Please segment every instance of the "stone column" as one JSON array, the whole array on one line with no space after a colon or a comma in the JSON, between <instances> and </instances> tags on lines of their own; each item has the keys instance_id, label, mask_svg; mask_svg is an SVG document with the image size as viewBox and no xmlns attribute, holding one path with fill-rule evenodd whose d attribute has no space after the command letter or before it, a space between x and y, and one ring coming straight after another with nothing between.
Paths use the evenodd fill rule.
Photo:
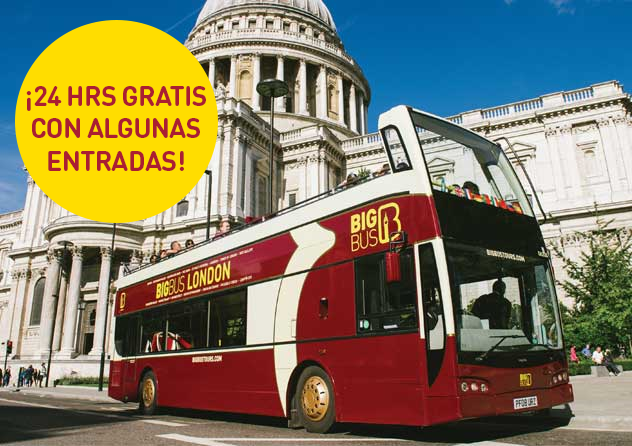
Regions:
<instances>
[{"instance_id":1,"label":"stone column","mask_svg":"<svg viewBox=\"0 0 632 446\"><path fill-rule=\"evenodd\" d=\"M75 341L77 325L78 307L81 291L81 280L83 261L83 248L75 245L72 249L72 264L69 285L66 316L64 321L62 345L59 356L70 358L75 351Z\"/></svg>"},{"instance_id":2,"label":"stone column","mask_svg":"<svg viewBox=\"0 0 632 446\"><path fill-rule=\"evenodd\" d=\"M285 73L284 64L284 60L283 56L278 55L277 58L277 71L276 78L283 81L286 79L284 77ZM277 101L275 105L277 111L282 112L286 112L286 97L280 97L275 100Z\"/></svg>"},{"instance_id":3,"label":"stone column","mask_svg":"<svg viewBox=\"0 0 632 446\"><path fill-rule=\"evenodd\" d=\"M365 120L365 102L363 93L361 92L359 96L360 106L360 117L359 115L360 121L359 125L360 129L360 134L364 135L365 133L366 135Z\"/></svg>"},{"instance_id":4,"label":"stone column","mask_svg":"<svg viewBox=\"0 0 632 446\"><path fill-rule=\"evenodd\" d=\"M327 82L327 70L325 66L321 66L318 79L317 111L317 116L324 119L328 117Z\"/></svg>"},{"instance_id":5,"label":"stone column","mask_svg":"<svg viewBox=\"0 0 632 446\"><path fill-rule=\"evenodd\" d=\"M338 120L344 127L345 123L345 117L344 110L345 112L344 91L344 79L341 73L338 77L338 115L339 113Z\"/></svg>"},{"instance_id":6,"label":"stone column","mask_svg":"<svg viewBox=\"0 0 632 446\"><path fill-rule=\"evenodd\" d=\"M62 271L60 271L61 277L60 287L59 292L59 296L57 300L57 311L56 315L53 339L53 351L59 351L61 346L62 329L64 322L65 307L68 284L67 276L62 269Z\"/></svg>"},{"instance_id":7,"label":"stone column","mask_svg":"<svg viewBox=\"0 0 632 446\"><path fill-rule=\"evenodd\" d=\"M306 61L303 59L300 60L299 75L299 100L298 109L300 114L306 115L308 114L307 105L307 68Z\"/></svg>"},{"instance_id":8,"label":"stone column","mask_svg":"<svg viewBox=\"0 0 632 446\"><path fill-rule=\"evenodd\" d=\"M11 321L8 339L13 341L13 349L12 356L19 355L21 350L22 338L22 328L24 320L24 308L27 296L27 291L31 276L31 271L28 266L13 267L12 276L13 281L11 287L10 309Z\"/></svg>"},{"instance_id":9,"label":"stone column","mask_svg":"<svg viewBox=\"0 0 632 446\"><path fill-rule=\"evenodd\" d=\"M96 314L93 347L88 355L100 355L103 351L102 346L104 335L104 323L107 316L106 312L107 303L110 293L110 273L112 262L112 253L111 249L102 247L100 250L101 254L101 263L98 287L98 292Z\"/></svg>"},{"instance_id":10,"label":"stone column","mask_svg":"<svg viewBox=\"0 0 632 446\"><path fill-rule=\"evenodd\" d=\"M570 191L571 198L577 198L581 197L581 178L577 156L577 148L573 140L572 129L572 125L565 125L560 128L562 152L564 155L564 169L567 174L566 178L567 180L566 186Z\"/></svg>"},{"instance_id":11,"label":"stone column","mask_svg":"<svg viewBox=\"0 0 632 446\"><path fill-rule=\"evenodd\" d=\"M616 136L610 131L615 129L612 126L609 118L604 118L597 121L599 132L603 142L603 150L607 168L608 179L611 185L612 191L616 192L622 189L620 180L625 180L624 161L618 156L618 141L616 141Z\"/></svg>"},{"instance_id":12,"label":"stone column","mask_svg":"<svg viewBox=\"0 0 632 446\"><path fill-rule=\"evenodd\" d=\"M261 105L260 96L257 90L257 86L261 80L261 58L260 54L254 54L253 57L253 74L252 101L253 111L261 111Z\"/></svg>"},{"instance_id":13,"label":"stone column","mask_svg":"<svg viewBox=\"0 0 632 446\"><path fill-rule=\"evenodd\" d=\"M350 129L355 132L358 132L357 117L356 93L355 85L352 82L350 89L349 105L350 113Z\"/></svg>"},{"instance_id":14,"label":"stone column","mask_svg":"<svg viewBox=\"0 0 632 446\"><path fill-rule=\"evenodd\" d=\"M237 84L236 86L237 80L237 56L233 55L231 57L230 74L230 78L229 85L227 89L228 90L227 97L236 98Z\"/></svg>"},{"instance_id":15,"label":"stone column","mask_svg":"<svg viewBox=\"0 0 632 446\"><path fill-rule=\"evenodd\" d=\"M209 79L213 89L215 89L215 78L216 74L215 61L214 59L209 59Z\"/></svg>"},{"instance_id":16,"label":"stone column","mask_svg":"<svg viewBox=\"0 0 632 446\"><path fill-rule=\"evenodd\" d=\"M558 129L554 127L545 128L545 135L548 145L548 152L550 157L553 173L553 177L555 189L555 193L558 200L562 201L566 198L565 179L565 174L563 170L563 158L561 155L561 151L559 147Z\"/></svg>"},{"instance_id":17,"label":"stone column","mask_svg":"<svg viewBox=\"0 0 632 446\"><path fill-rule=\"evenodd\" d=\"M48 265L44 290L39 339L40 343L39 350L42 357L47 357L50 352L54 328L58 295L59 276L61 268L61 253L51 249L48 254Z\"/></svg>"},{"instance_id":18,"label":"stone column","mask_svg":"<svg viewBox=\"0 0 632 446\"><path fill-rule=\"evenodd\" d=\"M624 116L614 117L614 122L617 136L620 142L619 146L621 149L621 157L622 155L625 171L625 183L629 189L632 185L632 156L628 156L625 152L627 150L632 150L632 136L629 131L630 127L628 123L627 117Z\"/></svg>"}]
</instances>

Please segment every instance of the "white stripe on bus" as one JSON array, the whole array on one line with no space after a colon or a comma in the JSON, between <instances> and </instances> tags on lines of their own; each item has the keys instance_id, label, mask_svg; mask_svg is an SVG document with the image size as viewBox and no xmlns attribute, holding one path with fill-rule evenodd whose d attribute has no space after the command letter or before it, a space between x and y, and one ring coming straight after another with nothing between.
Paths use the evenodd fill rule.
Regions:
<instances>
[{"instance_id":1,"label":"white stripe on bus","mask_svg":"<svg viewBox=\"0 0 632 446\"><path fill-rule=\"evenodd\" d=\"M312 269L317 260L335 245L336 238L335 233L322 227L317 223L313 223L290 232L297 246L286 268L285 275L292 275L283 279L279 291L276 308L274 331L274 342L288 342L296 339L296 325L300 297L308 273L296 274L294 273ZM280 401L283 411L287 417L286 398L288 385L291 374L297 365L297 348L295 343L280 345L274 345L275 372Z\"/></svg>"}]
</instances>

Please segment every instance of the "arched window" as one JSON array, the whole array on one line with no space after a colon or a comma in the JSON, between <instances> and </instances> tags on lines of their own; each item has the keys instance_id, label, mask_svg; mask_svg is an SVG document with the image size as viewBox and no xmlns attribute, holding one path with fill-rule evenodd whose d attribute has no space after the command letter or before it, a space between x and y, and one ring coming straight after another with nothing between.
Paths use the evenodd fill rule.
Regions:
<instances>
[{"instance_id":1,"label":"arched window","mask_svg":"<svg viewBox=\"0 0 632 446\"><path fill-rule=\"evenodd\" d=\"M176 207L176 217L183 217L188 215L189 206L189 202L185 199L184 199L178 203Z\"/></svg>"},{"instance_id":2,"label":"arched window","mask_svg":"<svg viewBox=\"0 0 632 446\"><path fill-rule=\"evenodd\" d=\"M45 278L40 278L36 283L34 288L32 304L31 308L30 325L32 326L36 326L40 325L43 302L45 283Z\"/></svg>"},{"instance_id":3,"label":"arched window","mask_svg":"<svg viewBox=\"0 0 632 446\"><path fill-rule=\"evenodd\" d=\"M238 84L238 98L242 100L252 106L252 74L247 70L240 73Z\"/></svg>"}]
</instances>

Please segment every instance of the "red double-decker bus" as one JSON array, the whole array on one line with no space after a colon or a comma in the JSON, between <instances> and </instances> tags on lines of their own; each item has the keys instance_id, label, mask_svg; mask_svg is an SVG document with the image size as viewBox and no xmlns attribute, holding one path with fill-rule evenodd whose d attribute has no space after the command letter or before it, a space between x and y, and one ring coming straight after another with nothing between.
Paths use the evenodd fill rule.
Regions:
<instances>
[{"instance_id":1,"label":"red double-decker bus","mask_svg":"<svg viewBox=\"0 0 632 446\"><path fill-rule=\"evenodd\" d=\"M110 365L109 396L124 401L138 401L145 415L162 406L287 417L291 427L303 426L311 432L327 432L336 421L426 426L460 419L541 410L572 401L559 314L549 256L530 202L501 146L446 120L402 106L380 116L380 131L392 172L340 188L284 211L262 223L246 226L234 233L128 275L117 282L114 352Z\"/></svg>"}]
</instances>

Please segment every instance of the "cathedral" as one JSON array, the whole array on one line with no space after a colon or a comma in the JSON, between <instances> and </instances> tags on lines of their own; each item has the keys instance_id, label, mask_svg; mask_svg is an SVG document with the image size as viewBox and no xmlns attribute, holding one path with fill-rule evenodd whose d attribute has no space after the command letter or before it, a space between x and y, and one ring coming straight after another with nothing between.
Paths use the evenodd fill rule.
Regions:
<instances>
[{"instance_id":1,"label":"cathedral","mask_svg":"<svg viewBox=\"0 0 632 446\"><path fill-rule=\"evenodd\" d=\"M113 297L107 285L111 266L117 275L148 262L149 258L175 241L203 241L206 237L206 219L209 202L214 232L222 219L239 226L251 218L293 205L338 186L349 173L378 170L387 161L379 134L368 133L367 112L371 97L369 84L357 62L346 52L332 16L322 0L207 0L185 44L203 67L215 89L219 119L218 136L209 169L214 175L204 175L194 189L170 209L143 221L117 225L115 250L110 249L112 225L80 218L59 207L26 175L28 186L23 209L0 215L0 341L14 343L7 364L13 368L39 364L52 353L51 377L74 376L97 376L103 341L108 346ZM599 216L613 221L613 227L632 228L632 101L617 81L609 81L570 91L551 93L514 103L464 112L447 118L495 140L501 138L509 156L524 184L528 184L519 164L525 167L535 187L527 192L540 198L545 216L538 212L547 244L560 246L571 256L583 249L575 234L595 228ZM260 81L272 78L284 80L290 88L287 96L275 99L275 126L270 128L271 99L259 95L256 87ZM433 180L449 183L455 163L439 156L426 160ZM554 259L558 280L565 278L559 259ZM268 204L270 180L273 188L273 202ZM270 152L271 134L274 153L271 173Z\"/></svg>"}]
</instances>

